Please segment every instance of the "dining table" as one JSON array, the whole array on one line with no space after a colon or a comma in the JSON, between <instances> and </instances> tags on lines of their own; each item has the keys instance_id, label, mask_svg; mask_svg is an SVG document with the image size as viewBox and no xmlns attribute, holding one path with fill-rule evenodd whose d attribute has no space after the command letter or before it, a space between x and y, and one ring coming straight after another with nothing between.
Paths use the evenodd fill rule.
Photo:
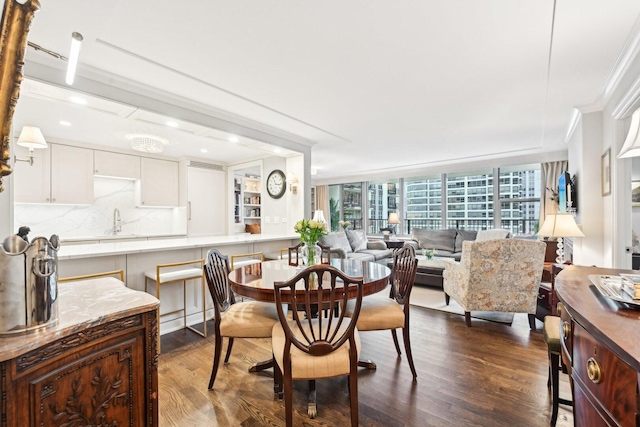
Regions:
<instances>
[{"instance_id":1,"label":"dining table","mask_svg":"<svg viewBox=\"0 0 640 427\"><path fill-rule=\"evenodd\" d=\"M259 301L275 303L274 283L288 281L306 267L290 265L288 260L270 260L243 266L235 269L229 273L228 277L231 288L235 294ZM349 277L363 277L363 297L382 291L387 287L392 270L385 265L373 262L354 259L342 259L334 258L330 260L330 265L338 269ZM309 416L313 418L316 414L315 397L315 381L311 380L309 384L309 403L308 410ZM248 370L252 373L273 367L275 362L272 358L265 361L258 362ZM310 293L310 302L319 304L328 301L321 300L321 292ZM375 363L370 360L360 360L357 365L370 369L376 369ZM349 299L357 298L357 290L354 289L346 294ZM283 302L292 302L283 291L282 298ZM304 293L305 291L301 282L297 292Z\"/></svg>"},{"instance_id":2,"label":"dining table","mask_svg":"<svg viewBox=\"0 0 640 427\"><path fill-rule=\"evenodd\" d=\"M287 281L293 277L305 267L290 265L288 260L271 260L247 265L234 269L228 276L231 288L235 294L253 299L258 301L271 302L275 303L274 283ZM392 271L388 266L374 262L355 259L342 259L334 258L330 260L330 265L338 269L348 276L363 278L363 297L382 291L386 288ZM249 372L256 372L273 367L273 359L262 361L250 367ZM370 369L376 369L376 364L370 360L360 360L357 365ZM316 303L329 302L319 300L318 293L311 293L309 302ZM356 298L358 292L354 289L347 294L349 299ZM282 293L282 302L291 302L286 293ZM305 293L301 283L298 292Z\"/></svg>"}]
</instances>

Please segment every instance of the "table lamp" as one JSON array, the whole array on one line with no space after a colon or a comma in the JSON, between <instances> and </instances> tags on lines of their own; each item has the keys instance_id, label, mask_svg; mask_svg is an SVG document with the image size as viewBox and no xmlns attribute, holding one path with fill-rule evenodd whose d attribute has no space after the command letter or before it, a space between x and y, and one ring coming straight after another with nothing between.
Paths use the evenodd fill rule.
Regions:
<instances>
[{"instance_id":1,"label":"table lamp","mask_svg":"<svg viewBox=\"0 0 640 427\"><path fill-rule=\"evenodd\" d=\"M312 220L319 222L326 223L325 216L324 218L323 210L316 210L314 213Z\"/></svg>"},{"instance_id":2,"label":"table lamp","mask_svg":"<svg viewBox=\"0 0 640 427\"><path fill-rule=\"evenodd\" d=\"M544 222L537 235L543 237L553 237L557 238L557 253L556 263L560 264L564 263L564 251L563 238L576 237L586 237L584 235L577 225L573 216L571 213L556 213L547 215Z\"/></svg>"},{"instance_id":3,"label":"table lamp","mask_svg":"<svg viewBox=\"0 0 640 427\"><path fill-rule=\"evenodd\" d=\"M394 233L397 234L396 227L397 224L401 224L400 223L399 217L397 212L390 212L389 214L388 223L389 225L393 225Z\"/></svg>"}]
</instances>

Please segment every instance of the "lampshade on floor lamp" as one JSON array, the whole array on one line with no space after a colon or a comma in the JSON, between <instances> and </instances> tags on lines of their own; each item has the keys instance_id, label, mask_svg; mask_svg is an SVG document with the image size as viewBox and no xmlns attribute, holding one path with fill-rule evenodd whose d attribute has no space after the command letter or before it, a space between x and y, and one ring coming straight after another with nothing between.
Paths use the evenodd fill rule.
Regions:
<instances>
[{"instance_id":1,"label":"lampshade on floor lamp","mask_svg":"<svg viewBox=\"0 0 640 427\"><path fill-rule=\"evenodd\" d=\"M553 237L557 238L557 253L556 263L560 264L564 263L564 251L563 238L586 237L584 235L577 225L573 216L571 213L557 213L547 215L544 222L537 235L543 237Z\"/></svg>"}]
</instances>

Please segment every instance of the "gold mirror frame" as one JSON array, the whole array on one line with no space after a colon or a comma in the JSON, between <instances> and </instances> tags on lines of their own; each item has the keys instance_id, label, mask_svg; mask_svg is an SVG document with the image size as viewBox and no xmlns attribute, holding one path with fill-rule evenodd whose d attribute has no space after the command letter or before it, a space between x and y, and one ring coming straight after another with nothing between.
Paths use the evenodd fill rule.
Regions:
<instances>
[{"instance_id":1,"label":"gold mirror frame","mask_svg":"<svg viewBox=\"0 0 640 427\"><path fill-rule=\"evenodd\" d=\"M22 4L15 0L5 0L3 8L0 37L0 121L2 125L0 131L0 192L4 191L5 187L2 178L12 173L10 162L11 135L10 135L12 119L19 96L20 88L23 77L22 71L27 43L28 32L35 12L41 8L38 0L27 0Z\"/></svg>"}]
</instances>

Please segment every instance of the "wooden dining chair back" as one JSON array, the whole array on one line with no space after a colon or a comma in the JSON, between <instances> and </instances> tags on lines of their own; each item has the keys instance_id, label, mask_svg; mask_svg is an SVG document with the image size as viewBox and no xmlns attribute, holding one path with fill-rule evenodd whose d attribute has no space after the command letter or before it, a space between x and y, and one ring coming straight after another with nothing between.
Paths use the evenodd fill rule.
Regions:
<instances>
[{"instance_id":1,"label":"wooden dining chair back","mask_svg":"<svg viewBox=\"0 0 640 427\"><path fill-rule=\"evenodd\" d=\"M376 295L369 296L363 300L357 323L358 331L390 330L398 356L402 356L397 335L396 329L401 328L403 333L403 339L408 362L414 379L418 378L412 355L410 339L410 297L416 274L418 261L415 254L415 249L411 246L407 245L395 251L391 276L389 298ZM347 305L345 311L347 316L352 316L355 311L355 305L350 301ZM370 361L361 361L359 364L370 369L375 369L375 364Z\"/></svg>"},{"instance_id":2,"label":"wooden dining chair back","mask_svg":"<svg viewBox=\"0 0 640 427\"><path fill-rule=\"evenodd\" d=\"M351 408L351 421L353 426L358 426L357 365L360 349L360 342L355 325L362 301L363 277L349 277L331 265L321 264L308 267L286 282L276 282L274 285L276 305L280 322L273 327L272 345L274 357L276 361L275 373L276 389L280 394L284 393L287 426L292 426L293 413L292 404L292 387L294 379L311 380L310 387L313 410L310 415L315 417L315 379L328 378L347 375L349 379L349 388ZM354 317L348 319L342 311L336 317L333 310L322 311L317 309L318 304L324 302L332 306L346 303L348 299L355 297ZM290 320L284 310L288 304L299 309L293 311Z\"/></svg>"},{"instance_id":3,"label":"wooden dining chair back","mask_svg":"<svg viewBox=\"0 0 640 427\"><path fill-rule=\"evenodd\" d=\"M212 390L221 359L223 337L228 337L228 344L224 364L228 363L235 338L270 338L274 324L278 323L278 315L274 304L270 303L254 301L246 302L236 302L234 294L230 286L228 275L230 271L228 257L222 254L217 249L211 249L207 254L204 268L205 276L214 305L214 322L215 342L213 366L208 388Z\"/></svg>"},{"instance_id":4,"label":"wooden dining chair back","mask_svg":"<svg viewBox=\"0 0 640 427\"><path fill-rule=\"evenodd\" d=\"M289 265L294 266L299 266L302 262L301 250L304 244L305 243L301 242L295 246L288 248L288 257ZM329 264L331 257L331 252L329 247L320 245L321 250L320 257L322 264Z\"/></svg>"}]
</instances>

